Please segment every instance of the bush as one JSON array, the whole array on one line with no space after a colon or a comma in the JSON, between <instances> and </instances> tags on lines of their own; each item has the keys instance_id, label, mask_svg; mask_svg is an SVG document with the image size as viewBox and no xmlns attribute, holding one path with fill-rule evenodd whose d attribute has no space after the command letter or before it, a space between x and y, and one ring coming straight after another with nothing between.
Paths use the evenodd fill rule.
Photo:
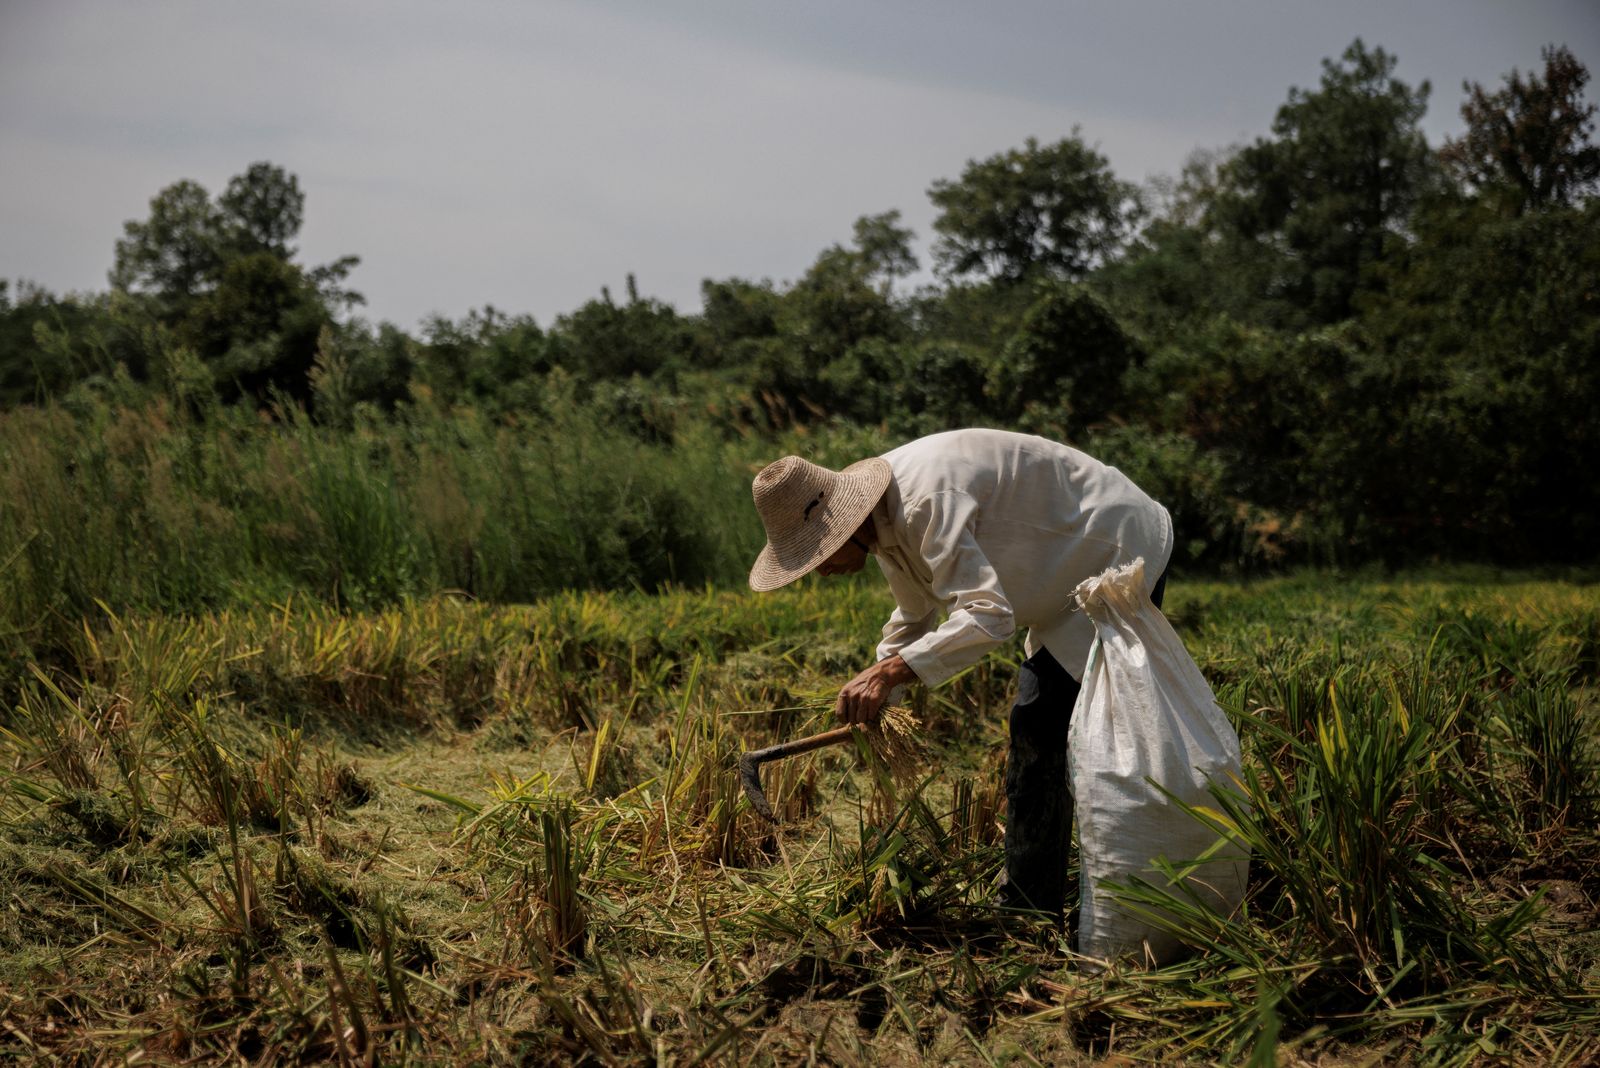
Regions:
<instances>
[{"instance_id":1,"label":"bush","mask_svg":"<svg viewBox=\"0 0 1600 1068\"><path fill-rule=\"evenodd\" d=\"M996 416L1033 425L1052 423L1079 433L1124 410L1124 376L1144 361L1144 354L1100 301L1082 287L1049 282L1038 287L1037 296L995 364L987 392L993 399L993 411Z\"/></svg>"},{"instance_id":2,"label":"bush","mask_svg":"<svg viewBox=\"0 0 1600 1068\"><path fill-rule=\"evenodd\" d=\"M1297 524L1243 500L1229 497L1226 491L1228 471L1221 458L1200 448L1192 439L1173 433L1155 433L1136 427L1118 427L1096 433L1083 442L1084 451L1120 470L1171 512L1175 539L1173 563L1188 568L1252 570L1282 562L1296 550Z\"/></svg>"}]
</instances>

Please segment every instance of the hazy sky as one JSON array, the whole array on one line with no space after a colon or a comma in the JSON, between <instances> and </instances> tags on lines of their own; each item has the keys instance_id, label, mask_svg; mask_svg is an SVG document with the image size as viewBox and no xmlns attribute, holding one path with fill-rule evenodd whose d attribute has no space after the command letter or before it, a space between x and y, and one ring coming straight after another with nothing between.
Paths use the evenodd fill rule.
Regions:
<instances>
[{"instance_id":1,"label":"hazy sky","mask_svg":"<svg viewBox=\"0 0 1600 1068\"><path fill-rule=\"evenodd\" d=\"M389 0L235 2L0 0L0 278L28 278L56 291L102 291L124 220L146 217L151 196L182 177L218 193L253 161L270 160L297 175L307 199L300 260L310 266L353 252L363 259L350 281L370 302L362 314L412 329L430 312L457 317L486 303L548 321L636 273L641 291L693 312L703 277L794 280L828 244L848 241L855 217L900 208L924 257L930 232L929 183L1033 136L1050 143L1077 127L1129 181L1177 171L1190 151L1261 137L1291 85L1315 86L1323 57L1336 56L1357 36L1398 56L1400 78L1434 85L1425 128L1433 143L1458 131L1463 79L1495 85L1513 68L1536 68L1542 44L1562 42L1600 76L1600 4L1592 0L1216 0L1108 1L794 0L592 0L588 3Z\"/></svg>"}]
</instances>

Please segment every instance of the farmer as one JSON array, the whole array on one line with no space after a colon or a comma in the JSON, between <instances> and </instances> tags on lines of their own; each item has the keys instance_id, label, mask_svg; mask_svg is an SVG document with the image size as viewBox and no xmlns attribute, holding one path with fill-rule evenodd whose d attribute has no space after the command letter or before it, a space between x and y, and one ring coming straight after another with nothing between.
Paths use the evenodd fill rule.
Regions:
<instances>
[{"instance_id":1,"label":"farmer","mask_svg":"<svg viewBox=\"0 0 1600 1068\"><path fill-rule=\"evenodd\" d=\"M755 591L775 590L815 570L824 575L855 574L873 555L897 602L876 649L877 662L843 685L835 712L846 723L873 724L896 687L914 681L937 686L1027 626L1026 650L1009 719L1004 903L1062 915L1073 806L1067 783L1068 725L1094 635L1093 623L1072 604L1072 590L1083 580L1143 556L1150 598L1159 606L1174 538L1169 513L1117 470L1071 448L1034 436L989 429L965 429L931 435L835 472L790 455L767 466L755 477L752 496L768 537L748 579Z\"/></svg>"}]
</instances>

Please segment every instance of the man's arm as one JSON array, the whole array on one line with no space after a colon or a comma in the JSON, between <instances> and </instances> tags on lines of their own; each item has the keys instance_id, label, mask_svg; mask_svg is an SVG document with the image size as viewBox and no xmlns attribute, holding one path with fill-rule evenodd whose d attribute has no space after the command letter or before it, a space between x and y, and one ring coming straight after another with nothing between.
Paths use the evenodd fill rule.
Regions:
<instances>
[{"instance_id":1,"label":"man's arm","mask_svg":"<svg viewBox=\"0 0 1600 1068\"><path fill-rule=\"evenodd\" d=\"M935 686L1010 637L1016 628L1011 606L975 536L976 502L964 494L949 493L930 500L910 518L917 548L932 574L934 603L946 605L950 614L942 625L932 629L934 610L917 623L892 617L878 650L880 661L845 684L836 703L836 715L845 722L873 724L895 686L917 680ZM913 629L921 632L908 642ZM895 589L897 600L902 602L900 589Z\"/></svg>"},{"instance_id":2,"label":"man's arm","mask_svg":"<svg viewBox=\"0 0 1600 1068\"><path fill-rule=\"evenodd\" d=\"M879 557L879 566L889 585L896 602L894 610L882 629L881 638L876 650L875 660L884 660L896 654L907 645L919 639L936 627L940 605L930 599L911 577L900 570L895 564Z\"/></svg>"},{"instance_id":3,"label":"man's arm","mask_svg":"<svg viewBox=\"0 0 1600 1068\"><path fill-rule=\"evenodd\" d=\"M968 494L948 491L932 496L909 518L917 548L931 575L931 593L949 612L942 624L895 651L925 685L936 686L1010 638L1016 629L1013 610L996 573L976 539L977 503Z\"/></svg>"}]
</instances>

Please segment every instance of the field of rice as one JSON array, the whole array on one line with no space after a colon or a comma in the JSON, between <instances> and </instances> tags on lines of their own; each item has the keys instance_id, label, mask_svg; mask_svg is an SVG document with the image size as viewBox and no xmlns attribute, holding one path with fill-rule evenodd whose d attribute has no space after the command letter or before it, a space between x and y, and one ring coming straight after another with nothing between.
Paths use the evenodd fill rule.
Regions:
<instances>
[{"instance_id":1,"label":"field of rice","mask_svg":"<svg viewBox=\"0 0 1600 1068\"><path fill-rule=\"evenodd\" d=\"M1342 1064L1593 1063L1600 1055L1600 844L1596 829L1600 590L1581 582L1476 573L1382 577L1310 573L1245 584L1173 580L1166 608L1243 739L1248 805L1231 813L1253 854L1249 895L1237 916L1213 916L1152 885L1128 887L1128 900L1165 909L1197 953L1162 970L1081 968L1068 931L999 908L1006 708L1020 648L1008 648L938 690L910 694L927 755L912 779L890 777L863 748L836 747L766 766L776 829L752 814L732 766L738 753L831 726L832 692L868 661L889 597L873 580L804 583L784 592L565 593L521 607L437 597L378 612L341 612L307 600L185 615L94 612L44 662L8 665L0 690L0 1056L37 1063L796 1064Z\"/></svg>"}]
</instances>

